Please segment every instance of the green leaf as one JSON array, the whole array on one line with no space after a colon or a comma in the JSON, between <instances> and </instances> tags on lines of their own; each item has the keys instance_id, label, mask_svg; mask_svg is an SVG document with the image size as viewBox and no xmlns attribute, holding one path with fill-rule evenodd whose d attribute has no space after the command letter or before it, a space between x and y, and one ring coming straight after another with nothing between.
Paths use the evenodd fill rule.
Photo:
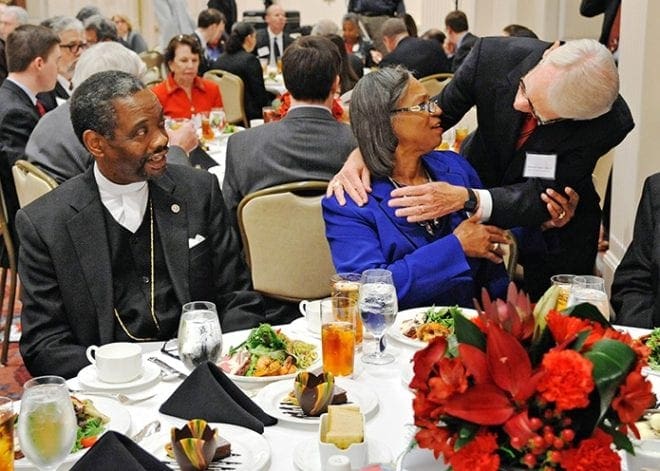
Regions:
<instances>
[{"instance_id":1,"label":"green leaf","mask_svg":"<svg viewBox=\"0 0 660 471\"><path fill-rule=\"evenodd\" d=\"M588 320L594 321L598 323L607 328L611 328L612 326L607 319L605 319L598 309L593 305L589 303L581 303L564 310L563 312L572 317Z\"/></svg>"},{"instance_id":2,"label":"green leaf","mask_svg":"<svg viewBox=\"0 0 660 471\"><path fill-rule=\"evenodd\" d=\"M593 373L593 377L600 395L600 411L599 418L603 417L609 406L619 386L626 377L636 358L635 352L629 347L620 341L609 339L602 339L594 344L591 350L585 354L585 357L591 361L594 366Z\"/></svg>"},{"instance_id":3,"label":"green leaf","mask_svg":"<svg viewBox=\"0 0 660 471\"><path fill-rule=\"evenodd\" d=\"M459 343L464 343L469 344L485 352L486 350L486 340L485 336L475 324L461 313L453 312L454 326L455 335Z\"/></svg>"},{"instance_id":4,"label":"green leaf","mask_svg":"<svg viewBox=\"0 0 660 471\"><path fill-rule=\"evenodd\" d=\"M624 450L630 454L634 455L634 448L632 443L628 436L615 428L609 426L603 423L601 426L602 429L613 437L613 442L617 449Z\"/></svg>"},{"instance_id":5,"label":"green leaf","mask_svg":"<svg viewBox=\"0 0 660 471\"><path fill-rule=\"evenodd\" d=\"M571 343L570 347L571 349L576 351L580 351L580 350L584 344L591 332L591 329L578 333L577 338Z\"/></svg>"},{"instance_id":6,"label":"green leaf","mask_svg":"<svg viewBox=\"0 0 660 471\"><path fill-rule=\"evenodd\" d=\"M468 424L464 424L459 430L458 437L455 444L455 451L461 448L471 441L472 441L478 431L478 427L474 425Z\"/></svg>"}]
</instances>

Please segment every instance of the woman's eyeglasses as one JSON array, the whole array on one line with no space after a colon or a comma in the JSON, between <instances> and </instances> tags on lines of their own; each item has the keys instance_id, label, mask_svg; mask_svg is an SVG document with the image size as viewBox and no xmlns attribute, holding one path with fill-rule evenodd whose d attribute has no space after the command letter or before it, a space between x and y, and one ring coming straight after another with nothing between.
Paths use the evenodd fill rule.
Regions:
<instances>
[{"instance_id":1,"label":"woman's eyeglasses","mask_svg":"<svg viewBox=\"0 0 660 471\"><path fill-rule=\"evenodd\" d=\"M390 113L409 112L426 112L430 114L436 114L440 109L439 105L433 100L429 100L417 105L391 110Z\"/></svg>"},{"instance_id":2,"label":"woman's eyeglasses","mask_svg":"<svg viewBox=\"0 0 660 471\"><path fill-rule=\"evenodd\" d=\"M75 43L66 44L64 45L60 44L60 47L69 49L72 53L76 54L79 50L83 50L87 49L88 45L86 42L73 42Z\"/></svg>"}]
</instances>

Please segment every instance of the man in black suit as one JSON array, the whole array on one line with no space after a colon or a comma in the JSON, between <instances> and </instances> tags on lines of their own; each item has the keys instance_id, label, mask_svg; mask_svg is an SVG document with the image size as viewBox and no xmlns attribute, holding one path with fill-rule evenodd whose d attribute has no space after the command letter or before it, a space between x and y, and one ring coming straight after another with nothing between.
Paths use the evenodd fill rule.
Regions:
<instances>
[{"instance_id":1,"label":"man in black suit","mask_svg":"<svg viewBox=\"0 0 660 471\"><path fill-rule=\"evenodd\" d=\"M214 301L224 331L249 328L270 320L263 314L262 298L252 290L235 233L231 227L216 177L202 170L167 163L168 138L164 126L162 107L155 96L134 75L115 71L96 73L77 87L70 101L72 122L77 137L94 157L95 164L84 173L68 181L18 212L17 229L22 242L19 257L24 292L20 351L31 375L53 374L71 378L88 363L85 353L87 346L121 341L167 340L176 335L182 304L196 300Z\"/></svg>"},{"instance_id":2,"label":"man in black suit","mask_svg":"<svg viewBox=\"0 0 660 471\"><path fill-rule=\"evenodd\" d=\"M596 41L587 39L570 41L561 46L529 38L494 37L481 39L437 99L443 112L442 128L452 128L473 105L477 107L478 127L471 139L465 142L462 151L476 170L488 191L477 191L476 207L483 220L504 228L516 226L543 227L544 231L522 251L520 261L525 269L525 288L535 300L549 287L549 276L559 273L591 274L594 268L600 219L599 199L590 176L598 159L614 146L618 145L634 126L631 113L623 98L618 95L618 73L610 52ZM424 185L398 189L391 204L403 207L396 212L411 222L434 219L468 204L467 189L438 183ZM560 197L569 186L580 195L574 218L567 218L564 208L559 212L553 211L545 191L552 198ZM352 161L336 182L348 188L361 187L359 179L349 169L356 169ZM364 201L367 197L356 193L355 201Z\"/></svg>"},{"instance_id":3,"label":"man in black suit","mask_svg":"<svg viewBox=\"0 0 660 471\"><path fill-rule=\"evenodd\" d=\"M448 14L445 18L446 40L444 46L447 57L452 61L451 72L455 72L465 59L478 39L478 37L469 32L467 16L461 10L454 10Z\"/></svg>"},{"instance_id":4,"label":"man in black suit","mask_svg":"<svg viewBox=\"0 0 660 471\"><path fill-rule=\"evenodd\" d=\"M657 296L660 291L660 281L657 276L660 270L660 207L657 203L660 199L660 172L648 177L645 182L637 212L634 229L633 238L625 254L615 272L611 292L611 303L616 315L615 320L617 324L650 329L660 326L660 303Z\"/></svg>"},{"instance_id":5,"label":"man in black suit","mask_svg":"<svg viewBox=\"0 0 660 471\"><path fill-rule=\"evenodd\" d=\"M236 0L209 0L207 4L207 8L213 8L219 11L224 14L226 20L225 31L230 32L234 23L237 21L238 12L237 9Z\"/></svg>"},{"instance_id":6,"label":"man in black suit","mask_svg":"<svg viewBox=\"0 0 660 471\"><path fill-rule=\"evenodd\" d=\"M274 4L268 7L266 11L265 20L268 28L257 31L257 42L254 52L260 60L263 59L267 60L268 65L275 66L287 47L294 41L284 30L286 23L286 17L284 9L280 5Z\"/></svg>"},{"instance_id":7,"label":"man in black suit","mask_svg":"<svg viewBox=\"0 0 660 471\"><path fill-rule=\"evenodd\" d=\"M7 40L8 77L0 87L0 181L4 194L9 227L13 231L14 216L19 207L11 169L16 160L23 158L28 139L39 119L46 111L42 103L38 101L36 95L54 88L57 79L60 50L58 36L45 26L23 25L15 29L9 36Z\"/></svg>"},{"instance_id":8,"label":"man in black suit","mask_svg":"<svg viewBox=\"0 0 660 471\"><path fill-rule=\"evenodd\" d=\"M49 21L49 27L57 34L60 39L60 47L61 55L58 65L58 75L56 84L54 89L48 92L39 94L39 99L43 102L49 112L50 111L68 99L73 89L73 85L71 81L77 63L80 56L87 46L83 25L80 21L73 17L59 16Z\"/></svg>"},{"instance_id":9,"label":"man in black suit","mask_svg":"<svg viewBox=\"0 0 660 471\"><path fill-rule=\"evenodd\" d=\"M404 65L417 79L437 73L449 72L450 65L441 50L433 42L418 38L410 37L403 19L397 18L391 18L384 22L381 32L385 46L389 52L379 64L380 68L389 66Z\"/></svg>"}]
</instances>

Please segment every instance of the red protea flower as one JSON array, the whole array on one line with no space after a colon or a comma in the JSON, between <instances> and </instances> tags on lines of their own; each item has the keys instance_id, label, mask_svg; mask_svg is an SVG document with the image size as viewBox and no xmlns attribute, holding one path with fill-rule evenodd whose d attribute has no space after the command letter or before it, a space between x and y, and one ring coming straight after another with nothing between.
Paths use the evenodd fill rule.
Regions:
<instances>
[{"instance_id":1,"label":"red protea flower","mask_svg":"<svg viewBox=\"0 0 660 471\"><path fill-rule=\"evenodd\" d=\"M519 340L525 340L531 338L534 331L535 323L531 303L528 295L522 292L517 290L514 283L510 283L507 292L507 298L506 302L502 300L491 301L490 297L486 289L482 289L482 308L475 299L475 307L481 314L476 323L482 330L489 323L494 323L506 331L510 333Z\"/></svg>"},{"instance_id":2,"label":"red protea flower","mask_svg":"<svg viewBox=\"0 0 660 471\"><path fill-rule=\"evenodd\" d=\"M537 388L544 400L554 402L558 411L568 410L586 407L589 403L589 395L595 386L592 375L593 364L574 350L549 351L543 358L542 363L544 373L538 384Z\"/></svg>"}]
</instances>

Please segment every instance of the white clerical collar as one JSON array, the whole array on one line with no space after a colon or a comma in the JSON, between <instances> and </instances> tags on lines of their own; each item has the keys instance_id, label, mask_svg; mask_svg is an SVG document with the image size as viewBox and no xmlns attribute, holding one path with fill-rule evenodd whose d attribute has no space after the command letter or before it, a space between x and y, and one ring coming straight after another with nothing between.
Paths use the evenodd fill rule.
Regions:
<instances>
[{"instance_id":1,"label":"white clerical collar","mask_svg":"<svg viewBox=\"0 0 660 471\"><path fill-rule=\"evenodd\" d=\"M130 231L135 233L140 226L145 215L149 193L148 189L148 185L146 181L122 185L114 183L104 176L98 168L96 162L94 165L94 176L99 189L100 198L103 204L117 222Z\"/></svg>"}]
</instances>

